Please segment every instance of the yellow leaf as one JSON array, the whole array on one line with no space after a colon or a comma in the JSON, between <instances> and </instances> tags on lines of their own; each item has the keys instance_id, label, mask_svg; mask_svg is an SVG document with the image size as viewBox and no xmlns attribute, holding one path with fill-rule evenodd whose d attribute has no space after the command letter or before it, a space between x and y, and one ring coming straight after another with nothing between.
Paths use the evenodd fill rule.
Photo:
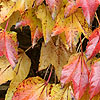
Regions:
<instances>
[{"instance_id":1,"label":"yellow leaf","mask_svg":"<svg viewBox=\"0 0 100 100\"><path fill-rule=\"evenodd\" d=\"M71 54L69 51L67 51L65 47L59 38L58 38L56 42L56 45L53 43L52 38L47 44L46 46L43 42L41 50L40 63L39 70L42 70L46 68L51 64L55 67L55 70L58 77L58 79L60 79L62 68L68 61L69 58Z\"/></svg>"},{"instance_id":2,"label":"yellow leaf","mask_svg":"<svg viewBox=\"0 0 100 100\"><path fill-rule=\"evenodd\" d=\"M13 26L11 25L16 25L16 21L17 22L21 20L21 15L19 11L14 12L9 18L9 21L7 29L7 31L10 31L10 28ZM7 21L4 21L4 22L0 24L0 26L4 29L5 29Z\"/></svg>"},{"instance_id":3,"label":"yellow leaf","mask_svg":"<svg viewBox=\"0 0 100 100\"><path fill-rule=\"evenodd\" d=\"M52 99L50 100L72 100L71 95L71 93L72 89L70 88L69 90L68 87L64 86L66 87L63 88L62 89L60 84L58 84L54 86L53 87L51 91L51 97Z\"/></svg>"},{"instance_id":4,"label":"yellow leaf","mask_svg":"<svg viewBox=\"0 0 100 100\"><path fill-rule=\"evenodd\" d=\"M15 73L14 72L10 64L6 58L7 57L4 56L0 57L0 85L8 81L8 80L12 80L13 78Z\"/></svg>"},{"instance_id":5,"label":"yellow leaf","mask_svg":"<svg viewBox=\"0 0 100 100\"><path fill-rule=\"evenodd\" d=\"M22 14L22 21L25 21L26 22L26 24L30 26L30 29L31 29L31 38L32 38L32 42L37 39L37 40L42 37L42 25L41 25L41 21L37 18L37 16L35 15L34 9L32 8L27 10L27 11L25 11L25 13ZM38 29L38 33L36 33L36 31ZM35 33L36 33L36 34Z\"/></svg>"},{"instance_id":6,"label":"yellow leaf","mask_svg":"<svg viewBox=\"0 0 100 100\"><path fill-rule=\"evenodd\" d=\"M32 5L34 0L9 0L5 1L5 0L1 2L0 3L0 23L1 23L8 19L12 14L14 12L18 10L21 12L22 12L29 8L32 8Z\"/></svg>"},{"instance_id":7,"label":"yellow leaf","mask_svg":"<svg viewBox=\"0 0 100 100\"><path fill-rule=\"evenodd\" d=\"M45 42L46 43L50 40L52 31L55 21L53 20L52 19L50 13L48 9L45 5L41 5L37 8L39 9L36 11L37 18L39 18L42 22L42 26L43 34Z\"/></svg>"},{"instance_id":8,"label":"yellow leaf","mask_svg":"<svg viewBox=\"0 0 100 100\"><path fill-rule=\"evenodd\" d=\"M65 46L72 51L72 48L75 47L78 42L78 40L81 35L82 32L87 39L89 35L91 32L92 32L90 28L89 28L87 23L82 12L82 9L80 8L78 8L76 12L70 16L66 18L64 18L64 10L62 7L61 11L57 17L57 20L52 32L53 32L52 36L58 35L59 34L63 32L65 32L65 38L66 36L65 40L64 40L65 39L61 37L63 41L65 41L67 42L65 44L65 42L63 43L68 46Z\"/></svg>"},{"instance_id":9,"label":"yellow leaf","mask_svg":"<svg viewBox=\"0 0 100 100\"><path fill-rule=\"evenodd\" d=\"M31 64L31 62L27 55L24 53L23 53L19 59L18 63L15 68L14 70L16 73L16 74L10 84L10 86L7 92L5 100L11 100L14 92L15 92L17 87L19 83L23 81L27 76L29 72Z\"/></svg>"}]
</instances>

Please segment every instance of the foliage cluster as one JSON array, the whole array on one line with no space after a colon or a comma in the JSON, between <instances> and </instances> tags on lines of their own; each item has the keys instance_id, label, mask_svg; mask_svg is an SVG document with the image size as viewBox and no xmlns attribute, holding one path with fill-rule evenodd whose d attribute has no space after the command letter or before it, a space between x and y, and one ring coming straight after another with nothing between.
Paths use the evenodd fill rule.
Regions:
<instances>
[{"instance_id":1,"label":"foliage cluster","mask_svg":"<svg viewBox=\"0 0 100 100\"><path fill-rule=\"evenodd\" d=\"M100 27L96 28L93 32L91 28L94 16L100 26L100 23L96 11L100 3L100 0L0 0L0 57L0 85L10 80L11 80L7 93L4 100L72 100L72 96L77 100L100 100L100 59L95 56L99 53L100 45ZM45 73L44 79L40 78L39 76L35 77L31 77L27 79L26 78L30 70L31 62L30 58L25 54L30 48L34 48L38 41L42 36L44 39L42 46L40 56L40 60L38 71L45 69L47 69ZM31 46L27 50L23 50L18 48L20 44L18 40L18 34L10 29L12 25L15 25L13 29L17 29L20 27L21 31L23 26L29 25L31 30ZM55 82L56 80L56 75L60 82L57 84L51 84L49 83L52 73L55 68ZM86 49L84 52L83 49L82 44L86 38L89 40L86 45ZM44 80L50 68L50 73L49 73L47 81ZM80 42L77 48L76 48L78 41ZM82 34L84 35L84 38L81 38ZM27 41L26 39L22 41Z\"/></svg>"}]
</instances>

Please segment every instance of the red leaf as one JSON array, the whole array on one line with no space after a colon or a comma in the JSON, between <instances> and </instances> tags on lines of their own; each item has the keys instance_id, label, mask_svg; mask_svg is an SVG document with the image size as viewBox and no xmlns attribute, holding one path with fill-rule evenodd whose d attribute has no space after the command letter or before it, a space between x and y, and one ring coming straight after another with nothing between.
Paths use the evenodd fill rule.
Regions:
<instances>
[{"instance_id":1,"label":"red leaf","mask_svg":"<svg viewBox=\"0 0 100 100\"><path fill-rule=\"evenodd\" d=\"M4 29L0 28L0 56L1 56L5 55L12 66L14 67L17 61L17 38L16 40L17 37L15 32L11 32L9 33L4 31Z\"/></svg>"},{"instance_id":2,"label":"red leaf","mask_svg":"<svg viewBox=\"0 0 100 100\"><path fill-rule=\"evenodd\" d=\"M78 7L82 7L84 15L89 25L90 25L90 24L92 21L94 17L96 10L99 5L100 1L96 0L76 0L76 5L73 0L71 0L71 1L70 5L66 7L65 12L65 17L71 13L73 13ZM91 8L92 8L92 9L91 10Z\"/></svg>"},{"instance_id":3,"label":"red leaf","mask_svg":"<svg viewBox=\"0 0 100 100\"><path fill-rule=\"evenodd\" d=\"M46 4L48 4L49 8L52 13L52 17L54 20L57 15L60 9L62 2L62 0L46 0Z\"/></svg>"},{"instance_id":4,"label":"red leaf","mask_svg":"<svg viewBox=\"0 0 100 100\"><path fill-rule=\"evenodd\" d=\"M89 89L90 95L90 99L91 99L100 92L100 58L98 62L97 60L91 67L92 67L90 77L90 91Z\"/></svg>"},{"instance_id":5,"label":"red leaf","mask_svg":"<svg viewBox=\"0 0 100 100\"><path fill-rule=\"evenodd\" d=\"M99 2L96 0L76 0L76 3L78 7L82 7L84 15L85 16L88 23L89 25L91 21L92 21L95 14L95 12L98 6L99 6ZM91 8L92 8L92 9L91 10Z\"/></svg>"},{"instance_id":6,"label":"red leaf","mask_svg":"<svg viewBox=\"0 0 100 100\"><path fill-rule=\"evenodd\" d=\"M79 54L76 55L75 54L72 58L71 56L71 59L67 65L65 65L62 71L61 82L62 83L64 84L70 82L68 81L72 81L74 89L74 94L77 100L81 98L85 91L89 83L89 72L87 66L83 57Z\"/></svg>"},{"instance_id":7,"label":"red leaf","mask_svg":"<svg viewBox=\"0 0 100 100\"><path fill-rule=\"evenodd\" d=\"M96 29L95 29L91 35L90 34L88 45L87 43L86 51L86 55L88 60L95 56L99 51L100 49L100 41L99 36L100 38L100 34L99 30L100 32L100 27Z\"/></svg>"}]
</instances>

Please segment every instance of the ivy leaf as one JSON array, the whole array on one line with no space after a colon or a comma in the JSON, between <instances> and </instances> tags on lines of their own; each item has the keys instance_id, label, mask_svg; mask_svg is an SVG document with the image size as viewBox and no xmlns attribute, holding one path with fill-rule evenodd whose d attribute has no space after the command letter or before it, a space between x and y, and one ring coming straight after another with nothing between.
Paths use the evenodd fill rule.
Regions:
<instances>
[{"instance_id":1,"label":"ivy leaf","mask_svg":"<svg viewBox=\"0 0 100 100\"><path fill-rule=\"evenodd\" d=\"M99 36L100 38L100 34L99 30L100 32L100 27L96 29L95 29L89 37L89 41L86 48L86 55L88 60L95 56L99 51L100 49L100 43Z\"/></svg>"},{"instance_id":2,"label":"ivy leaf","mask_svg":"<svg viewBox=\"0 0 100 100\"><path fill-rule=\"evenodd\" d=\"M90 95L90 99L91 99L100 92L100 83L99 85L100 81L100 75L99 77L100 73L100 59L96 60L95 62L91 67L90 81L90 91L89 89Z\"/></svg>"},{"instance_id":3,"label":"ivy leaf","mask_svg":"<svg viewBox=\"0 0 100 100\"><path fill-rule=\"evenodd\" d=\"M49 84L49 83L46 85L44 80L39 77L31 77L33 78L29 78L25 80L21 83L19 85L16 92L15 92L13 97L12 100L20 100L18 99L23 100L29 100L27 99L32 100L67 100L65 99L71 100L71 90L66 89L66 87L62 89L61 90L61 85L59 84L57 85L53 84ZM55 94L56 92L56 96Z\"/></svg>"},{"instance_id":4,"label":"ivy leaf","mask_svg":"<svg viewBox=\"0 0 100 100\"><path fill-rule=\"evenodd\" d=\"M41 70L46 69L51 63L55 68L55 70L58 77L58 79L60 79L62 68L67 62L71 54L69 51L67 51L65 47L59 38L58 38L56 42L54 43L56 43L55 45L51 39L47 44L46 46L44 43L42 45L40 59L40 65L39 70ZM53 59L54 58L56 59Z\"/></svg>"},{"instance_id":5,"label":"ivy leaf","mask_svg":"<svg viewBox=\"0 0 100 100\"><path fill-rule=\"evenodd\" d=\"M45 43L46 43L50 40L53 27L55 22L53 21L50 15L49 9L44 5L40 5L37 10L36 12L37 18L39 18L42 22L42 27L44 39Z\"/></svg>"},{"instance_id":6,"label":"ivy leaf","mask_svg":"<svg viewBox=\"0 0 100 100\"><path fill-rule=\"evenodd\" d=\"M5 55L12 66L13 67L15 67L16 64L18 59L17 54L17 50L18 52L17 47L18 49L17 40L17 36L16 32L9 32L11 31L8 32L6 31L0 27L0 56L1 56Z\"/></svg>"},{"instance_id":7,"label":"ivy leaf","mask_svg":"<svg viewBox=\"0 0 100 100\"><path fill-rule=\"evenodd\" d=\"M73 85L75 98L78 100L81 98L86 90L87 86L88 88L89 80L89 72L87 66L83 57L80 53L78 54L72 55L69 60L68 64L63 67L61 79L61 83L64 84L68 83L68 82L72 81Z\"/></svg>"},{"instance_id":8,"label":"ivy leaf","mask_svg":"<svg viewBox=\"0 0 100 100\"><path fill-rule=\"evenodd\" d=\"M7 57L4 56L0 57L0 85L8 81L8 80L12 80L15 74L10 64L6 58Z\"/></svg>"},{"instance_id":9,"label":"ivy leaf","mask_svg":"<svg viewBox=\"0 0 100 100\"><path fill-rule=\"evenodd\" d=\"M22 54L21 54L18 62L14 70L15 73L16 71L16 74L15 74L13 79L10 83L10 85L7 92L5 99L6 100L11 100L14 92L15 92L17 87L19 83L23 81L27 76L29 72L31 64L31 61L25 53L24 53Z\"/></svg>"},{"instance_id":10,"label":"ivy leaf","mask_svg":"<svg viewBox=\"0 0 100 100\"><path fill-rule=\"evenodd\" d=\"M70 16L66 18L64 18L64 10L63 8L57 17L57 20L52 32L53 32L52 36L54 36L63 33L61 32L65 32L66 41L65 45L67 45L66 47L72 51L72 48L75 47L78 42L78 40L81 35L82 32L87 39L90 33L91 33L91 29L87 27L89 26L88 25L84 17L81 9L80 8L76 10L78 11L76 12ZM62 40L64 40L63 37Z\"/></svg>"}]
</instances>

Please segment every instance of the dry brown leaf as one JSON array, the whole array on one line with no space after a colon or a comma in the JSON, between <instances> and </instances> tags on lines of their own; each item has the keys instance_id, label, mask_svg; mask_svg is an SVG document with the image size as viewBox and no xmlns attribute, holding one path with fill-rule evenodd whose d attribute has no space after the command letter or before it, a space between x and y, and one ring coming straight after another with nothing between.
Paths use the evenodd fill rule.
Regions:
<instances>
[{"instance_id":1,"label":"dry brown leaf","mask_svg":"<svg viewBox=\"0 0 100 100\"><path fill-rule=\"evenodd\" d=\"M55 70L58 77L58 79L60 79L62 68L65 64L67 64L69 58L71 54L69 51L67 51L65 47L59 38L58 38L56 42L56 43L55 45L51 39L50 42L46 43L48 44L46 46L43 42L41 50L40 62L40 65L39 70L42 70L46 68L51 64L55 67Z\"/></svg>"}]
</instances>

